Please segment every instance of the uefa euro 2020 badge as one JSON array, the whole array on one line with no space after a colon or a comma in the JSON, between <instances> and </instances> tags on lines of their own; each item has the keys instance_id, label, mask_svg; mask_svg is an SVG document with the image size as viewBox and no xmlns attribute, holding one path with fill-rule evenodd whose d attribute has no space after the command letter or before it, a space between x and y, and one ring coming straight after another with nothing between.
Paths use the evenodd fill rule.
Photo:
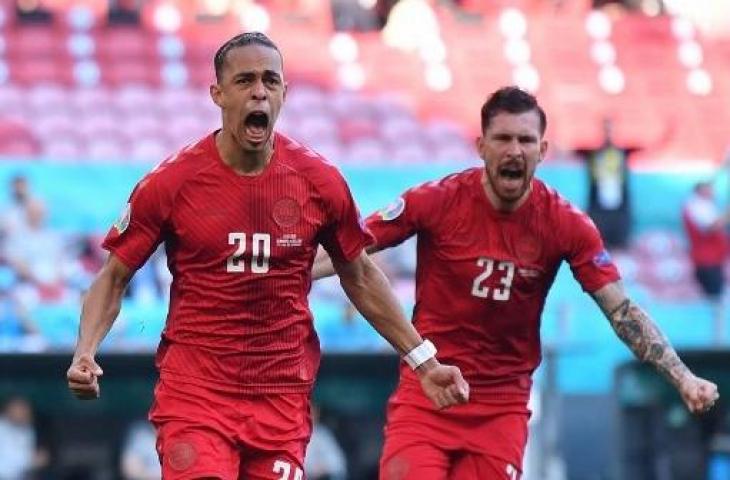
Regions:
<instances>
[{"instance_id":1,"label":"uefa euro 2020 badge","mask_svg":"<svg viewBox=\"0 0 730 480\"><path fill-rule=\"evenodd\" d=\"M379 211L379 215L383 221L391 221L395 219L401 215L405 208L405 201L401 196L398 199Z\"/></svg>"},{"instance_id":2,"label":"uefa euro 2020 badge","mask_svg":"<svg viewBox=\"0 0 730 480\"><path fill-rule=\"evenodd\" d=\"M611 264L612 260L610 255L608 251L604 249L596 255L594 256L593 261L594 265L601 267L605 267Z\"/></svg>"},{"instance_id":3,"label":"uefa euro 2020 badge","mask_svg":"<svg viewBox=\"0 0 730 480\"><path fill-rule=\"evenodd\" d=\"M127 203L120 216L118 220L114 223L113 227L117 230L118 234L122 234L126 230L129 225L131 217L131 207L130 203Z\"/></svg>"}]
</instances>

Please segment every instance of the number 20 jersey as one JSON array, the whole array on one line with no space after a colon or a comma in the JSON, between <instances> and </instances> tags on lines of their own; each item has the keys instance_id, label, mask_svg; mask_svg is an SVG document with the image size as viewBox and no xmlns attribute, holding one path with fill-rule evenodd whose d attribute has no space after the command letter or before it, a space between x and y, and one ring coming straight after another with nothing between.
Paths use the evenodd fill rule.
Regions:
<instances>
[{"instance_id":1,"label":"number 20 jersey","mask_svg":"<svg viewBox=\"0 0 730 480\"><path fill-rule=\"evenodd\" d=\"M144 263L160 243L164 243L172 279L169 310L156 361L161 377L236 393L266 393L309 392L319 364L320 350L307 300L311 282L311 267L318 244L322 244L332 257L349 262L357 257L367 241L354 201L340 172L311 150L278 133L274 136L274 154L261 174L254 176L239 176L221 160L212 134L168 159L141 180L132 193L126 216L111 229L103 246L134 271Z\"/></svg>"},{"instance_id":2,"label":"number 20 jersey","mask_svg":"<svg viewBox=\"0 0 730 480\"><path fill-rule=\"evenodd\" d=\"M415 234L417 239L416 301L412 319L420 334L435 343L440 361L460 367L476 398L495 398L495 394L528 399L532 373L541 362L540 319L547 295L562 261L568 262L575 277L586 292L593 292L620 277L604 248L599 233L590 219L540 180L534 179L528 199L516 210L510 213L498 212L491 204L482 185L483 168L473 168L409 190L390 206L368 217L366 224L378 247L385 248L395 245ZM404 366L401 380L407 384L415 382L415 376Z\"/></svg>"}]
</instances>

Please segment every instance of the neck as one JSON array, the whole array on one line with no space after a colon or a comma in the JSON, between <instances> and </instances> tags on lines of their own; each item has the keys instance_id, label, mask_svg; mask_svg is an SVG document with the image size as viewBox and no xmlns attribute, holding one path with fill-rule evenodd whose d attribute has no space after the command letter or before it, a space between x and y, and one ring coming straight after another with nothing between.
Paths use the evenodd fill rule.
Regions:
<instances>
[{"instance_id":1,"label":"neck","mask_svg":"<svg viewBox=\"0 0 730 480\"><path fill-rule=\"evenodd\" d=\"M530 180L528 188L525 191L517 200L506 200L498 196L494 189L490 179L485 170L483 170L481 182L487 197L492 206L499 212L506 212L506 213L514 211L524 204L528 197L532 189L532 181Z\"/></svg>"},{"instance_id":2,"label":"neck","mask_svg":"<svg viewBox=\"0 0 730 480\"><path fill-rule=\"evenodd\" d=\"M233 137L222 129L215 137L216 145L223 162L241 175L245 175L254 176L260 174L269 163L273 154L273 147L274 137L273 133L261 150L243 150Z\"/></svg>"}]
</instances>

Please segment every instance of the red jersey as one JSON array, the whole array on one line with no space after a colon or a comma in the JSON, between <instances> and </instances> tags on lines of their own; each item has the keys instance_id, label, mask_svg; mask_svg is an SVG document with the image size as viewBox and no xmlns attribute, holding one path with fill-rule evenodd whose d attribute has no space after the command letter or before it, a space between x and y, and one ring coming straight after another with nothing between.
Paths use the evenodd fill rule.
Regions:
<instances>
[{"instance_id":1,"label":"red jersey","mask_svg":"<svg viewBox=\"0 0 730 480\"><path fill-rule=\"evenodd\" d=\"M599 233L589 218L541 181L534 179L528 199L515 212L503 213L495 210L487 197L482 184L483 168L473 168L409 190L391 206L370 216L365 222L378 247L386 248L398 244L412 235L417 235L416 301L413 314L413 322L420 334L435 344L442 362L459 366L476 397L493 398L495 393L527 399L531 383L531 375L541 361L540 318L549 289L563 260L570 264L573 274L587 292L593 292L620 277L604 248ZM408 385L417 379L408 367L403 367L401 376L403 384Z\"/></svg>"},{"instance_id":2,"label":"red jersey","mask_svg":"<svg viewBox=\"0 0 730 480\"><path fill-rule=\"evenodd\" d=\"M275 134L273 157L260 175L242 177L222 162L212 134L167 159L141 180L131 195L126 217L111 229L102 245L133 270L138 269L163 241L173 279L168 316L156 358L161 377L223 390L247 393L309 392L319 366L320 350L307 300L311 284L311 268L318 244L322 244L332 257L349 262L357 257L367 241L355 203L339 170L315 153L283 135Z\"/></svg>"},{"instance_id":3,"label":"red jersey","mask_svg":"<svg viewBox=\"0 0 730 480\"><path fill-rule=\"evenodd\" d=\"M704 267L722 266L728 251L728 240L724 225L713 226L721 217L720 211L711 199L706 199L695 193L684 206L682 214L683 223L689 239L690 251L690 256L695 266Z\"/></svg>"}]
</instances>

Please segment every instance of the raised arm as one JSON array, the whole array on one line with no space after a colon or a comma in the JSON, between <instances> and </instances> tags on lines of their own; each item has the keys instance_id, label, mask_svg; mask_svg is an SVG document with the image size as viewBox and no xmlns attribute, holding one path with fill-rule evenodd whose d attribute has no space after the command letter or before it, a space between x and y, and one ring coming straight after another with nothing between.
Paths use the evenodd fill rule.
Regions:
<instances>
[{"instance_id":1,"label":"raised arm","mask_svg":"<svg viewBox=\"0 0 730 480\"><path fill-rule=\"evenodd\" d=\"M438 408L443 408L468 401L468 386L457 367L441 365L425 346L424 341L405 316L401 307L391 290L387 278L364 252L352 262L334 262L334 268L339 276L342 287L349 298L358 310L373 327L413 366L413 360L418 365L415 369L425 393Z\"/></svg>"},{"instance_id":2,"label":"raised arm","mask_svg":"<svg viewBox=\"0 0 730 480\"><path fill-rule=\"evenodd\" d=\"M710 409L719 397L717 386L713 383L694 375L681 360L665 336L645 311L626 296L621 282L613 282L593 292L592 296L606 316L615 332L640 361L650 364L670 382L675 386L687 407L693 413L701 413Z\"/></svg>"},{"instance_id":3,"label":"raised arm","mask_svg":"<svg viewBox=\"0 0 730 480\"><path fill-rule=\"evenodd\" d=\"M100 392L97 378L104 374L94 358L100 343L109 331L120 311L122 298L125 290L134 273L125 265L113 255L110 255L91 286L83 302L78 339L71 365L67 372L68 387L79 399L89 399L98 398Z\"/></svg>"}]
</instances>

